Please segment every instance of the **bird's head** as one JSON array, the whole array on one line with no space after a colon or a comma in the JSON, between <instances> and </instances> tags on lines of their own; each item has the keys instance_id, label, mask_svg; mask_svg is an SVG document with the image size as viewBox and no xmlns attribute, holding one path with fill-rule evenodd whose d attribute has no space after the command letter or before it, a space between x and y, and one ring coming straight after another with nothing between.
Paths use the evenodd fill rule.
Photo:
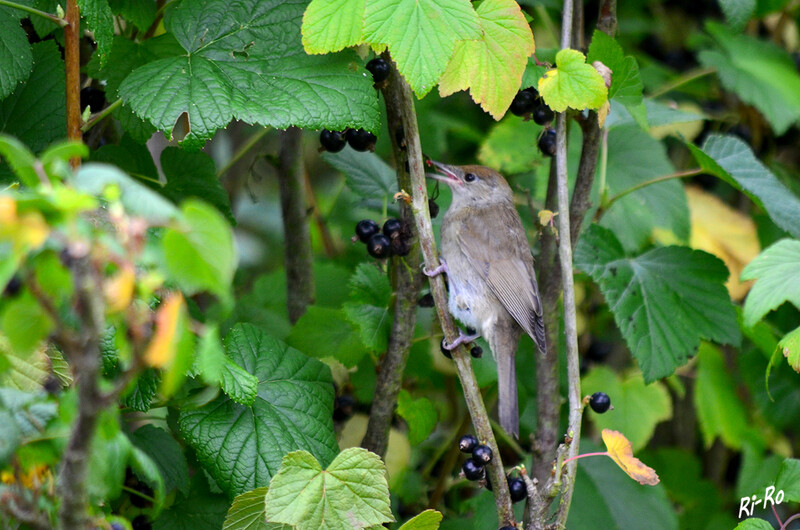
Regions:
<instances>
[{"instance_id":1,"label":"bird's head","mask_svg":"<svg viewBox=\"0 0 800 530\"><path fill-rule=\"evenodd\" d=\"M457 166L448 165L433 161L427 162L436 169L437 174L428 174L429 177L446 183L453 192L453 206L480 206L501 203L513 203L513 193L505 178L495 170L482 166L475 165Z\"/></svg>"}]
</instances>

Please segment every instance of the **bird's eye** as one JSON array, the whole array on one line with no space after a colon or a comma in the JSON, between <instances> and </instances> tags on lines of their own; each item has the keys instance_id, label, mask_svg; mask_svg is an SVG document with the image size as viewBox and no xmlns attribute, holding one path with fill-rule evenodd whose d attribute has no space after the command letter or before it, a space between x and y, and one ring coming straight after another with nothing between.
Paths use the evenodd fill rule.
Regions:
<instances>
[{"instance_id":1,"label":"bird's eye","mask_svg":"<svg viewBox=\"0 0 800 530\"><path fill-rule=\"evenodd\" d=\"M475 174L471 173L467 173L464 178L465 181L469 183L474 181L478 179L477 178Z\"/></svg>"}]
</instances>

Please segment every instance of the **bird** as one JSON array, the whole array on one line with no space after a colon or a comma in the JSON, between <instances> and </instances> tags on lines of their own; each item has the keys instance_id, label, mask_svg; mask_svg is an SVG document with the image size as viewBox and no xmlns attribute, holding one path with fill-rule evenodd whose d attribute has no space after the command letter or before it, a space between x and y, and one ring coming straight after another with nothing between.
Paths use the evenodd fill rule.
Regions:
<instances>
[{"instance_id":1,"label":"bird","mask_svg":"<svg viewBox=\"0 0 800 530\"><path fill-rule=\"evenodd\" d=\"M449 350L473 341L481 336L487 341L497 365L498 377L498 412L501 428L517 438L519 434L519 421L515 359L518 341L524 331L531 337L542 355L547 354L542 308L534 267L534 262L520 216L515 207L511 187L500 173L487 167L475 165L455 166L428 160L438 173L427 175L447 184L452 192L452 201L442 220L441 231L441 265L434 270L422 269L428 277L446 272L449 288L448 309L453 316L467 327L467 333L460 330L459 336L452 344L442 343Z\"/></svg>"}]
</instances>

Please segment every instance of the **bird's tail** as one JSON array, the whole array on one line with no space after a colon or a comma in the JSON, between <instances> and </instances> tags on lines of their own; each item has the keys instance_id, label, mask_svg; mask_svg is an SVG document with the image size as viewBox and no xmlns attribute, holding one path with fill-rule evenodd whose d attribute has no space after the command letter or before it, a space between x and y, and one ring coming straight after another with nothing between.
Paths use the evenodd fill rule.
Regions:
<instances>
[{"instance_id":1,"label":"bird's tail","mask_svg":"<svg viewBox=\"0 0 800 530\"><path fill-rule=\"evenodd\" d=\"M495 333L490 345L497 363L498 381L498 412L500 424L505 431L518 439L519 433L519 417L515 360L515 354L519 333L501 333Z\"/></svg>"}]
</instances>

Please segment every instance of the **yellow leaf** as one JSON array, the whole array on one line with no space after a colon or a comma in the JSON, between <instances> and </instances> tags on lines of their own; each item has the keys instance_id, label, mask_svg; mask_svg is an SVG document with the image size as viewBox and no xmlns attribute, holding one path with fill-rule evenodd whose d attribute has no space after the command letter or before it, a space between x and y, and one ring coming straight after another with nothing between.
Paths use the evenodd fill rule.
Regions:
<instances>
[{"instance_id":1,"label":"yellow leaf","mask_svg":"<svg viewBox=\"0 0 800 530\"><path fill-rule=\"evenodd\" d=\"M16 222L17 218L16 202L10 196L0 196L0 225L8 225Z\"/></svg>"},{"instance_id":2,"label":"yellow leaf","mask_svg":"<svg viewBox=\"0 0 800 530\"><path fill-rule=\"evenodd\" d=\"M715 196L693 186L687 186L686 191L691 219L690 245L694 248L706 251L720 258L731 272L726 286L733 300L742 300L749 289L753 281L741 283L739 278L743 268L759 254L760 248L755 225L749 217L731 208Z\"/></svg>"},{"instance_id":3,"label":"yellow leaf","mask_svg":"<svg viewBox=\"0 0 800 530\"><path fill-rule=\"evenodd\" d=\"M135 288L135 270L132 265L128 264L122 268L111 278L105 283L104 291L107 307L110 312L116 312L121 311L128 307L132 299Z\"/></svg>"},{"instance_id":4,"label":"yellow leaf","mask_svg":"<svg viewBox=\"0 0 800 530\"><path fill-rule=\"evenodd\" d=\"M145 352L144 359L149 366L161 368L169 364L175 356L179 338L178 325L184 305L182 293L171 293L162 303L157 310L155 332L153 337Z\"/></svg>"},{"instance_id":5,"label":"yellow leaf","mask_svg":"<svg viewBox=\"0 0 800 530\"><path fill-rule=\"evenodd\" d=\"M625 436L619 432L608 429L603 429L602 436L604 442L608 450L609 455L622 470L632 478L641 484L646 485L655 485L659 483L659 478L654 470L644 464L638 459L633 456L631 445Z\"/></svg>"}]
</instances>

